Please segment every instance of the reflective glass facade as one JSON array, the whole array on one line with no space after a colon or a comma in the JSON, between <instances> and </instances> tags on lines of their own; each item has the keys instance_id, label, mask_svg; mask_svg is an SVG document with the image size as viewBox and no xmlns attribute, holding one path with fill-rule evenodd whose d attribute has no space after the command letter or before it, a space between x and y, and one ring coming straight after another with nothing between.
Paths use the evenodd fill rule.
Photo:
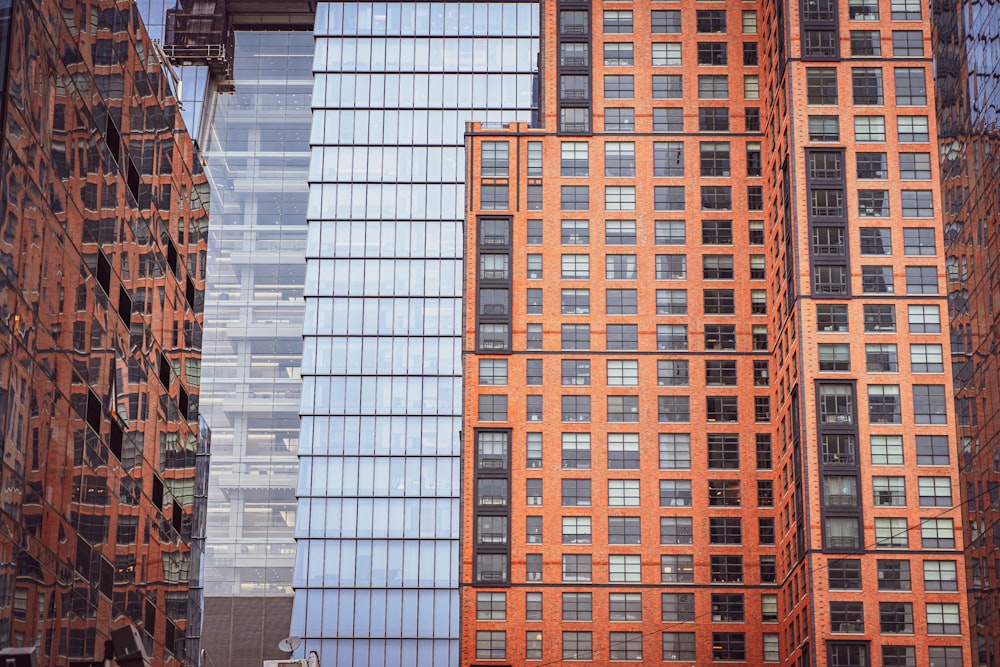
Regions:
<instances>
[{"instance_id":1,"label":"reflective glass facade","mask_svg":"<svg viewBox=\"0 0 1000 667\"><path fill-rule=\"evenodd\" d=\"M1000 238L996 233L1000 209L997 198L1000 139L996 131L1000 101L1000 65L996 47L1000 34L1000 5L988 2L934 3L934 45L944 219L950 319L952 327L951 347L956 397L964 515L967 532L966 555L974 664L983 667L998 665L1000 658L1000 592L996 586L1000 573L1000 513L1000 424L995 417L1000 411L1000 357L995 346L1000 329L995 313L995 281L993 268L1000 257Z\"/></svg>"},{"instance_id":2,"label":"reflective glass facade","mask_svg":"<svg viewBox=\"0 0 1000 667\"><path fill-rule=\"evenodd\" d=\"M458 660L459 612L459 531L464 122L531 120L539 20L535 3L391 3L323 3L318 6L306 273L299 483L298 542L292 634L307 638L297 656L317 649L325 665L455 665Z\"/></svg>"},{"instance_id":3,"label":"reflective glass facade","mask_svg":"<svg viewBox=\"0 0 1000 667\"><path fill-rule=\"evenodd\" d=\"M199 422L200 355L208 212L206 179L158 63L147 58L150 46L133 5L109 0L27 0L0 4L0 275L0 648L34 646L38 665L59 665L102 658L112 628L136 626L153 664L174 667L197 662L201 605L198 580L204 513L208 433Z\"/></svg>"},{"instance_id":4,"label":"reflective glass facade","mask_svg":"<svg viewBox=\"0 0 1000 667\"><path fill-rule=\"evenodd\" d=\"M215 435L211 470L205 574L206 600L205 645L216 665L245 665L286 655L277 650L277 642L288 634L295 544L293 539L300 383L301 332L307 187L309 107L313 45L309 33L236 31L234 55L234 94L213 94L206 99L208 113L203 119L206 169L213 186L213 229L209 242L202 410Z\"/></svg>"}]
</instances>

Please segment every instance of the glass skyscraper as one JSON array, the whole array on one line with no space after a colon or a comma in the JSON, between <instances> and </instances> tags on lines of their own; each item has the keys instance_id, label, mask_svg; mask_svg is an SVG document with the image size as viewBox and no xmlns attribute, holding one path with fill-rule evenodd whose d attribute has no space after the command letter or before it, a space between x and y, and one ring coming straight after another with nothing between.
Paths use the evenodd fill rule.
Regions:
<instances>
[{"instance_id":1,"label":"glass skyscraper","mask_svg":"<svg viewBox=\"0 0 1000 667\"><path fill-rule=\"evenodd\" d=\"M389 3L320 3L317 10L305 306L295 588L292 633L306 639L296 656L317 650L325 665L454 665L458 662L461 409L462 402L461 363L464 189L463 123L532 120L539 19L537 3Z\"/></svg>"}]
</instances>

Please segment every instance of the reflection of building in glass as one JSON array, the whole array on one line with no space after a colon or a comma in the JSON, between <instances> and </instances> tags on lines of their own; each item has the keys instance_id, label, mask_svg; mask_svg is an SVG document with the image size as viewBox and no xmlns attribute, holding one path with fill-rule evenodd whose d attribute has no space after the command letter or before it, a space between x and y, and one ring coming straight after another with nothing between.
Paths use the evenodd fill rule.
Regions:
<instances>
[{"instance_id":1,"label":"reflection of building in glass","mask_svg":"<svg viewBox=\"0 0 1000 667\"><path fill-rule=\"evenodd\" d=\"M531 119L533 72L538 45L538 6L533 3L328 3L317 7L312 170L305 286L306 301L295 608L291 633L307 638L300 651L318 650L325 665L457 665L459 626L459 509L463 208L463 123L471 119L493 122Z\"/></svg>"},{"instance_id":2,"label":"reflection of building in glass","mask_svg":"<svg viewBox=\"0 0 1000 667\"><path fill-rule=\"evenodd\" d=\"M695 2L556 0L544 11L541 126L470 124L467 136L461 664L731 664L848 667L970 664L955 425L945 299L929 15L919 0Z\"/></svg>"},{"instance_id":3,"label":"reflection of building in glass","mask_svg":"<svg viewBox=\"0 0 1000 667\"><path fill-rule=\"evenodd\" d=\"M1000 176L1000 7L990 1L933 2L936 82L950 313L952 328L951 349L955 383L964 514L967 532L966 555L974 664L984 667L997 665L1000 658L1000 496L1000 359L997 346L1000 324L996 318L997 284L994 267L1000 259L1000 205L997 198Z\"/></svg>"},{"instance_id":4,"label":"reflection of building in glass","mask_svg":"<svg viewBox=\"0 0 1000 667\"><path fill-rule=\"evenodd\" d=\"M37 0L0 4L0 72L0 266L3 284L0 311L0 426L3 460L0 470L0 646L35 646L43 666L102 657L111 628L135 625L156 665L173 666L197 662L201 604L197 579L203 530L208 434L197 418L209 191L162 71L132 5L108 0L82 0L71 3Z\"/></svg>"}]
</instances>

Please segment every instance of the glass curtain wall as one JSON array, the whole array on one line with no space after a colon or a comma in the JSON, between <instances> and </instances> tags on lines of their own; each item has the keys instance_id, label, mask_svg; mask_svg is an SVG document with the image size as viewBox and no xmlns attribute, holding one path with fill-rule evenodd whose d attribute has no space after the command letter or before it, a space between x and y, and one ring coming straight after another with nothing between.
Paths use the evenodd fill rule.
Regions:
<instances>
[{"instance_id":1,"label":"glass curtain wall","mask_svg":"<svg viewBox=\"0 0 1000 667\"><path fill-rule=\"evenodd\" d=\"M292 633L306 638L296 657L318 650L324 665L458 665L459 605L458 601L460 460L464 122L531 121L539 20L537 3L320 3L317 13L303 358L303 389L296 536L298 541Z\"/></svg>"}]
</instances>

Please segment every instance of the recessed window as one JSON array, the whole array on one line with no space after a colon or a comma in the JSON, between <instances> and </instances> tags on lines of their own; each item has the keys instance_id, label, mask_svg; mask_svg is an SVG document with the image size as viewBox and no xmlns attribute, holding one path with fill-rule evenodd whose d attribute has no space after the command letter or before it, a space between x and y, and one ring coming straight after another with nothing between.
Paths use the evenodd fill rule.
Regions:
<instances>
[{"instance_id":1,"label":"recessed window","mask_svg":"<svg viewBox=\"0 0 1000 667\"><path fill-rule=\"evenodd\" d=\"M682 75L652 75L652 98L660 100L679 100L683 98L683 94Z\"/></svg>"},{"instance_id":2,"label":"recessed window","mask_svg":"<svg viewBox=\"0 0 1000 667\"><path fill-rule=\"evenodd\" d=\"M678 67L682 65L682 51L680 43L654 43L651 45L652 59L652 66L665 66Z\"/></svg>"},{"instance_id":3,"label":"recessed window","mask_svg":"<svg viewBox=\"0 0 1000 667\"><path fill-rule=\"evenodd\" d=\"M681 14L680 10L659 10L651 12L651 32L654 34L681 34Z\"/></svg>"}]
</instances>

